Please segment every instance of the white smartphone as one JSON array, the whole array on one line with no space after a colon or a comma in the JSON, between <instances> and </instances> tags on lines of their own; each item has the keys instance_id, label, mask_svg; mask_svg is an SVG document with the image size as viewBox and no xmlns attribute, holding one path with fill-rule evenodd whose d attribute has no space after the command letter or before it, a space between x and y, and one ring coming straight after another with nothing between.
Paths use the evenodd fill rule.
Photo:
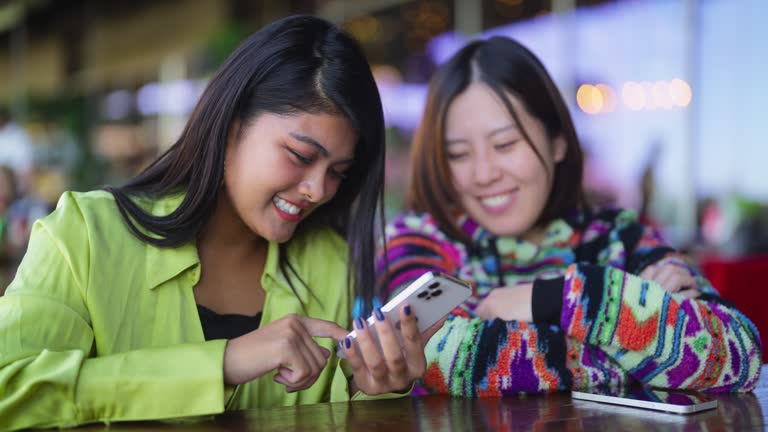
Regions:
<instances>
[{"instance_id":1,"label":"white smartphone","mask_svg":"<svg viewBox=\"0 0 768 432\"><path fill-rule=\"evenodd\" d=\"M385 305L381 309L386 318L394 327L399 338L401 338L399 329L400 311L402 305L407 304L411 306L411 311L418 319L417 323L420 332L423 332L449 313L468 298L472 292L472 286L467 282L439 272L427 272L413 282ZM367 319L370 334L378 345L378 338L376 330L377 321L373 315ZM337 344L337 355L341 358L345 358L342 341ZM352 331L348 335L357 350L356 331Z\"/></svg>"},{"instance_id":2,"label":"white smartphone","mask_svg":"<svg viewBox=\"0 0 768 432\"><path fill-rule=\"evenodd\" d=\"M689 414L717 408L717 400L700 393L676 392L643 387L630 387L628 388L595 388L584 392L572 391L572 398L581 400L633 407L681 414Z\"/></svg>"}]
</instances>

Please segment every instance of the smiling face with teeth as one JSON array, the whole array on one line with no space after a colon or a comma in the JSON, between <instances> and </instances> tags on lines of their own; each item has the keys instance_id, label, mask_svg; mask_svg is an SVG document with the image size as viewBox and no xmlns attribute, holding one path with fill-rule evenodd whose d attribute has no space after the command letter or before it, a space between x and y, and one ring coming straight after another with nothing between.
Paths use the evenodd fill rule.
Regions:
<instances>
[{"instance_id":1,"label":"smiling face with teeth","mask_svg":"<svg viewBox=\"0 0 768 432\"><path fill-rule=\"evenodd\" d=\"M517 116L520 124L511 116L507 108L492 89L480 81L470 85L451 102L446 111L445 130L446 156L458 202L469 215L484 227L496 235L518 236L532 240L539 236L534 227L547 202L552 188L552 175L555 165L564 158L566 146L561 136L550 139L541 121L528 112L516 96L507 93L508 100Z\"/></svg>"},{"instance_id":2,"label":"smiling face with teeth","mask_svg":"<svg viewBox=\"0 0 768 432\"><path fill-rule=\"evenodd\" d=\"M226 207L232 210L243 224L243 228L269 241L284 242L291 238L298 224L319 207L334 197L347 171L352 164L357 137L348 119L340 115L326 114L314 114L278 115L263 113L241 128L233 127L227 150L224 176Z\"/></svg>"}]
</instances>

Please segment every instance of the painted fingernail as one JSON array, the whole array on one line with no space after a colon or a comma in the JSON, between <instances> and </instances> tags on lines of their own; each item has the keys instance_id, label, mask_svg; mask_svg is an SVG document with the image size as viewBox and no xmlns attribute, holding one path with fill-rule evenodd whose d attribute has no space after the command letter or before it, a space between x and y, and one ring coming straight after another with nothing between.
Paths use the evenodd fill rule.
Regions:
<instances>
[{"instance_id":1,"label":"painted fingernail","mask_svg":"<svg viewBox=\"0 0 768 432\"><path fill-rule=\"evenodd\" d=\"M380 308L378 308L374 310L374 313L378 321L384 321L384 317L383 313Z\"/></svg>"},{"instance_id":2,"label":"painted fingernail","mask_svg":"<svg viewBox=\"0 0 768 432\"><path fill-rule=\"evenodd\" d=\"M348 337L344 339L344 344L347 350L351 348L351 339Z\"/></svg>"},{"instance_id":3,"label":"painted fingernail","mask_svg":"<svg viewBox=\"0 0 768 432\"><path fill-rule=\"evenodd\" d=\"M364 324L362 318L359 317L355 319L355 327L359 330L363 330L364 326Z\"/></svg>"},{"instance_id":4,"label":"painted fingernail","mask_svg":"<svg viewBox=\"0 0 768 432\"><path fill-rule=\"evenodd\" d=\"M410 305L406 305L404 308L404 312L406 316L410 316L411 314L411 309Z\"/></svg>"}]
</instances>

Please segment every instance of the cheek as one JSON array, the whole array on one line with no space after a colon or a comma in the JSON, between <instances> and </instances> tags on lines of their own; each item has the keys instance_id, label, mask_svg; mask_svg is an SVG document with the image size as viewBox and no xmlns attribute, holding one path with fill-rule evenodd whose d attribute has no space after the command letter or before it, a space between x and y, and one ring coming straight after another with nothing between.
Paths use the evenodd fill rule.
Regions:
<instances>
[{"instance_id":1,"label":"cheek","mask_svg":"<svg viewBox=\"0 0 768 432\"><path fill-rule=\"evenodd\" d=\"M524 151L514 152L507 155L500 155L499 161L509 174L515 178L520 182L524 184L531 184L546 183L547 179L547 172L544 166L534 152L529 148Z\"/></svg>"},{"instance_id":2,"label":"cheek","mask_svg":"<svg viewBox=\"0 0 768 432\"><path fill-rule=\"evenodd\" d=\"M329 201L335 197L338 191L341 186L342 181L329 177L325 182L326 197L323 202L323 204Z\"/></svg>"},{"instance_id":3,"label":"cheek","mask_svg":"<svg viewBox=\"0 0 768 432\"><path fill-rule=\"evenodd\" d=\"M465 162L459 163L449 163L449 169L452 179L453 186L459 193L467 190L470 188L472 180L471 163Z\"/></svg>"}]
</instances>

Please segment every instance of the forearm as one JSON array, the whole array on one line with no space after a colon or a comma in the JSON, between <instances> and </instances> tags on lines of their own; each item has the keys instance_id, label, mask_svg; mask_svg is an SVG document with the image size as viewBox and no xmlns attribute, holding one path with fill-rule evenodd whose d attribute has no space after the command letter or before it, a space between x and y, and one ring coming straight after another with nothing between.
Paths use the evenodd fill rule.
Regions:
<instances>
[{"instance_id":1,"label":"forearm","mask_svg":"<svg viewBox=\"0 0 768 432\"><path fill-rule=\"evenodd\" d=\"M727 391L749 390L756 384L760 365L761 350L752 324L739 312L716 302L714 296L708 300L691 300L679 295L670 294L654 283L614 268L586 265L574 265L569 268L564 281L560 325L569 336L584 343L598 347L608 354L636 379L650 384L664 387L704 389Z\"/></svg>"},{"instance_id":2,"label":"forearm","mask_svg":"<svg viewBox=\"0 0 768 432\"><path fill-rule=\"evenodd\" d=\"M455 396L474 397L487 397L517 394L521 392L534 393L553 391L566 388L569 374L564 368L566 347L562 331L555 326L521 322L505 322L501 320L486 321L476 318L452 317L430 341L426 347L428 366L423 381L424 387L434 393L448 393Z\"/></svg>"}]
</instances>

